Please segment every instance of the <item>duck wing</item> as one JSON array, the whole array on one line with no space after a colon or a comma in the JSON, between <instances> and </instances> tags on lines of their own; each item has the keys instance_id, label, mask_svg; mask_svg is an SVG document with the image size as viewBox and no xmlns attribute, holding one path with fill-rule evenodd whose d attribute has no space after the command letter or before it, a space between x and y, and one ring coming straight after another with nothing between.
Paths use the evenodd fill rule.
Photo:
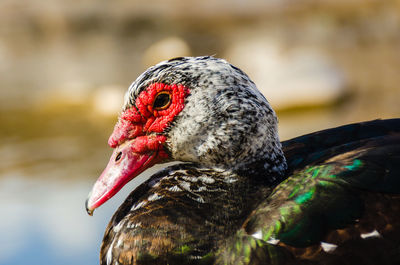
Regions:
<instances>
[{"instance_id":1,"label":"duck wing","mask_svg":"<svg viewBox=\"0 0 400 265\"><path fill-rule=\"evenodd\" d=\"M329 264L400 264L400 119L395 120L381 120L344 126L299 137L283 143L289 166L289 177L276 187L272 193L251 213L241 229L247 233L239 232L232 241L242 246L236 251L230 245L221 251L225 260L229 260L233 264L238 260L247 264L257 264L262 258L271 260L273 264L302 264L306 263ZM259 253L269 253L267 259ZM251 240L250 235L256 238ZM248 250L245 254L244 249Z\"/></svg>"}]
</instances>

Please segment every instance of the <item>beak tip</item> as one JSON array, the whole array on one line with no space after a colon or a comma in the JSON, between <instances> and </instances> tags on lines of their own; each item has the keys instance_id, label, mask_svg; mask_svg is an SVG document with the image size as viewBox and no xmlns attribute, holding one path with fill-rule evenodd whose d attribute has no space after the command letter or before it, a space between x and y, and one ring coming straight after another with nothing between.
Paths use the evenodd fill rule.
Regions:
<instances>
[{"instance_id":1,"label":"beak tip","mask_svg":"<svg viewBox=\"0 0 400 265\"><path fill-rule=\"evenodd\" d=\"M88 201L89 203L90 194L89 197L86 199L85 204L86 211L88 215L93 216L94 210L96 209L93 209L89 208Z\"/></svg>"},{"instance_id":2,"label":"beak tip","mask_svg":"<svg viewBox=\"0 0 400 265\"><path fill-rule=\"evenodd\" d=\"M89 216L93 216L94 210L92 210L86 209L87 213Z\"/></svg>"}]
</instances>

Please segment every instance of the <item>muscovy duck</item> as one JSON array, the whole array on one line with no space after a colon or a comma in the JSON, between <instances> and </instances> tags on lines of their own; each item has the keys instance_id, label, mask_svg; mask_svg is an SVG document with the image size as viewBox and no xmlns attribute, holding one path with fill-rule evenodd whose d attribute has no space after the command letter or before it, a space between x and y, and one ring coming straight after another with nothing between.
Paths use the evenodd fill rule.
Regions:
<instances>
[{"instance_id":1,"label":"muscovy duck","mask_svg":"<svg viewBox=\"0 0 400 265\"><path fill-rule=\"evenodd\" d=\"M131 85L126 95L123 110L108 142L114 151L106 168L94 186L86 202L86 208L89 214L119 191L126 183L154 164L180 160L185 163L170 166L152 176L131 193L112 218L106 230L100 253L100 264L335 264L400 264L400 119L380 120L348 125L295 138L281 143L277 131L277 117L268 102L245 73L224 60L211 57L188 57L171 59L148 69Z\"/></svg>"}]
</instances>

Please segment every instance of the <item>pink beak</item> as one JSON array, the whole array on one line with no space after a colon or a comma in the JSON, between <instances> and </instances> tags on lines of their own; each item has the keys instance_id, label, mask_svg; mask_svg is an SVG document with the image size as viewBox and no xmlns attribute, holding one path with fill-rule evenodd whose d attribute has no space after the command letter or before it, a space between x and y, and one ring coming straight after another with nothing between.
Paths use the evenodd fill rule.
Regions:
<instances>
[{"instance_id":1,"label":"pink beak","mask_svg":"<svg viewBox=\"0 0 400 265\"><path fill-rule=\"evenodd\" d=\"M146 153L135 153L131 151L135 145L135 139L126 142L115 148L107 166L94 185L86 201L86 209L89 215L92 215L95 209L100 206L112 197L126 184L145 170L160 161L159 152L157 151L150 151Z\"/></svg>"}]
</instances>

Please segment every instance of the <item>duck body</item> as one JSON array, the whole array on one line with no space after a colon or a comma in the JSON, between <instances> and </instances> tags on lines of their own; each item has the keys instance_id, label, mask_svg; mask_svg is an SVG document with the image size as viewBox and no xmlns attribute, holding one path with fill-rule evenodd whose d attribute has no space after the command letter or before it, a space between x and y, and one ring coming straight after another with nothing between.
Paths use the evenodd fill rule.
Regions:
<instances>
[{"instance_id":1,"label":"duck body","mask_svg":"<svg viewBox=\"0 0 400 265\"><path fill-rule=\"evenodd\" d=\"M400 229L392 224L400 224L400 172L396 167L400 161L400 124L400 120L378 120L370 122L348 125L295 138L282 143L289 167L286 180L273 188L261 181L248 181L256 178L243 177L228 171L217 171L191 163L174 165L154 175L131 194L113 217L106 231L101 252L102 264L133 264L137 263L150 264L212 264L216 262L234 264L254 262L242 252L246 245L263 239L252 236L261 228L283 241L267 246L280 255L279 264L317 262L323 264L377 264L397 264L399 260ZM335 247L334 254L324 251L320 243ZM229 244L235 245L245 240L237 254ZM263 243L260 248L264 252L267 244ZM334 135L335 140L325 141ZM260 257L268 260L265 254ZM240 235L239 230L246 236Z\"/></svg>"},{"instance_id":2,"label":"duck body","mask_svg":"<svg viewBox=\"0 0 400 265\"><path fill-rule=\"evenodd\" d=\"M223 242L226 237L234 234L243 223L260 197L264 196L271 191L267 186L263 189L252 183L246 178L227 172L221 172L200 167L195 164L178 164L162 171L152 177L135 190L127 199L113 217L107 229L101 249L102 264L110 264L106 259L120 260L122 264L133 264L142 262L150 264L184 264L205 259L209 263L213 258L211 251L217 249L219 243ZM122 245L115 247L119 241Z\"/></svg>"},{"instance_id":3,"label":"duck body","mask_svg":"<svg viewBox=\"0 0 400 265\"><path fill-rule=\"evenodd\" d=\"M94 187L86 203L89 214L108 199L128 181L153 164L172 160L185 162L164 169L151 177L132 192L113 216L106 230L100 253L101 264L337 264L400 264L400 119L374 121L348 125L322 131L280 142L277 133L275 113L247 76L239 69L222 60L209 57L179 58L164 62L148 70L136 80L128 91L123 112L108 142L115 150L106 169Z\"/></svg>"}]
</instances>

